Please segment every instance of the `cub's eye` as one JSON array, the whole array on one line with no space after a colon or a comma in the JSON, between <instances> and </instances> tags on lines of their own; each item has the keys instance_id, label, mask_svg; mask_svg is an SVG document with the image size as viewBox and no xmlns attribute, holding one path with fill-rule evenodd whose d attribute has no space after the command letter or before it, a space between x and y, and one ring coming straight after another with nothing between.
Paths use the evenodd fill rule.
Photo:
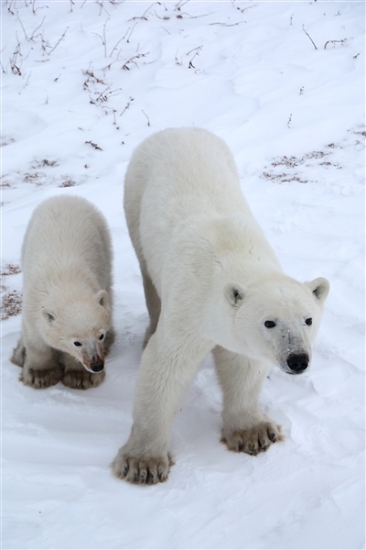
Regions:
<instances>
[{"instance_id":1,"label":"cub's eye","mask_svg":"<svg viewBox=\"0 0 366 550\"><path fill-rule=\"evenodd\" d=\"M78 341L74 341L74 346L78 347L82 346L82 343Z\"/></svg>"},{"instance_id":2,"label":"cub's eye","mask_svg":"<svg viewBox=\"0 0 366 550\"><path fill-rule=\"evenodd\" d=\"M305 321L306 325L310 326L311 324L312 326L312 318L307 318Z\"/></svg>"},{"instance_id":3,"label":"cub's eye","mask_svg":"<svg viewBox=\"0 0 366 550\"><path fill-rule=\"evenodd\" d=\"M99 338L99 340L103 340L104 338L104 334L101 334Z\"/></svg>"},{"instance_id":4,"label":"cub's eye","mask_svg":"<svg viewBox=\"0 0 366 550\"><path fill-rule=\"evenodd\" d=\"M264 322L265 327L271 329L269 328L274 328L276 326L276 322L268 320Z\"/></svg>"}]
</instances>

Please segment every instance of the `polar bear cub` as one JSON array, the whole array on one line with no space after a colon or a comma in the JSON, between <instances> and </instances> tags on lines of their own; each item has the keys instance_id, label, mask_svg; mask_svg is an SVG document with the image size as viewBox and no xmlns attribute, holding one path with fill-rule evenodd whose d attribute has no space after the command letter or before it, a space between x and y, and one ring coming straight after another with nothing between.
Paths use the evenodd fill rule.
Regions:
<instances>
[{"instance_id":1,"label":"polar bear cub","mask_svg":"<svg viewBox=\"0 0 366 550\"><path fill-rule=\"evenodd\" d=\"M200 361L212 349L219 381L223 391L223 421L222 440L230 450L254 455L269 448L271 444L282 439L281 429L258 408L258 398L271 364L277 365L286 373L296 375L308 370L311 359L311 348L321 320L323 305L329 289L328 281L322 277L303 284L284 274L274 253L253 216L241 192L238 173L232 154L224 142L213 134L201 129L168 129L152 136L142 143L134 153L126 174L124 204L129 231L140 265L150 322L138 377L133 414L133 427L128 441L119 451L112 465L115 475L134 483L154 483L166 480L172 460L169 452L171 425Z\"/></svg>"},{"instance_id":2,"label":"polar bear cub","mask_svg":"<svg viewBox=\"0 0 366 550\"><path fill-rule=\"evenodd\" d=\"M22 248L23 296L22 329L21 337L12 357L13 362L22 367L21 381L35 388L44 388L62 381L66 386L83 389L99 385L105 377L104 366L105 355L113 339L111 304L111 272L112 252L110 235L105 219L99 211L85 199L74 196L58 196L46 200L36 208L28 225Z\"/></svg>"}]
</instances>

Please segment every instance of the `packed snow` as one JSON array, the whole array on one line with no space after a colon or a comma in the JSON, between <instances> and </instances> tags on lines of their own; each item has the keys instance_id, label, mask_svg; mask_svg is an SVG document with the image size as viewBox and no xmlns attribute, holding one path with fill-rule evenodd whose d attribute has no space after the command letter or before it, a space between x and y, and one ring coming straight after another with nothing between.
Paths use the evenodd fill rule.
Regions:
<instances>
[{"instance_id":1,"label":"packed snow","mask_svg":"<svg viewBox=\"0 0 366 550\"><path fill-rule=\"evenodd\" d=\"M236 548L241 549L365 549L365 494L364 277L364 46L364 2L177 1L153 2L106 0L66 1L2 0L2 292L2 549ZM175 460L168 482L154 486L134 486L112 476L109 465L131 431L133 399L147 318L139 269L126 228L122 207L123 179L132 151L143 139L162 128L181 126L204 127L225 139L236 158L245 195L287 273L303 281L325 275L332 286L309 372L294 378L273 367L261 397L262 408L282 426L287 439L256 457L228 451L220 441L221 396L210 356L203 363L174 425L172 449ZM20 271L21 243L33 209L45 198L61 194L75 194L89 199L106 215L113 237L116 341L107 362L107 379L100 387L82 392L60 385L43 390L32 389L19 382L20 369L8 360L20 334L22 275Z\"/></svg>"}]
</instances>

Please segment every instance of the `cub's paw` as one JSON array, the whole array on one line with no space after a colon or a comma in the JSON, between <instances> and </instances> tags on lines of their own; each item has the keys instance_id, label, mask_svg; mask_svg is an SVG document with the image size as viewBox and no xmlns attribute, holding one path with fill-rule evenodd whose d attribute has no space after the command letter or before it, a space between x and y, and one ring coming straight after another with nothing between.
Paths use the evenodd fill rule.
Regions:
<instances>
[{"instance_id":1,"label":"cub's paw","mask_svg":"<svg viewBox=\"0 0 366 550\"><path fill-rule=\"evenodd\" d=\"M76 370L69 369L65 373L62 379L62 382L64 385L73 389L81 389L83 390L99 386L103 381L105 377L105 371L98 373L90 373L84 369L85 370L81 370L75 369Z\"/></svg>"},{"instance_id":2,"label":"cub's paw","mask_svg":"<svg viewBox=\"0 0 366 550\"><path fill-rule=\"evenodd\" d=\"M258 453L266 451L273 443L281 441L285 438L284 437L281 432L281 426L275 424L271 422L261 422L249 430L240 430L232 431L224 429L221 441L226 444L229 450L237 452L244 452L251 455L257 455Z\"/></svg>"},{"instance_id":3,"label":"cub's paw","mask_svg":"<svg viewBox=\"0 0 366 550\"><path fill-rule=\"evenodd\" d=\"M58 383L62 379L63 373L62 369L57 367L54 367L47 369L24 368L19 378L24 384L32 387L36 389L40 389L49 387Z\"/></svg>"},{"instance_id":4,"label":"cub's paw","mask_svg":"<svg viewBox=\"0 0 366 550\"><path fill-rule=\"evenodd\" d=\"M18 366L23 367L24 365L26 354L26 350L22 343L19 343L16 348L14 348L10 361L14 364Z\"/></svg>"},{"instance_id":5,"label":"cub's paw","mask_svg":"<svg viewBox=\"0 0 366 550\"><path fill-rule=\"evenodd\" d=\"M128 452L121 448L111 465L113 473L118 477L134 484L143 484L150 485L165 481L167 480L170 468L174 463L169 453L164 456L146 458L135 456L131 456Z\"/></svg>"}]
</instances>

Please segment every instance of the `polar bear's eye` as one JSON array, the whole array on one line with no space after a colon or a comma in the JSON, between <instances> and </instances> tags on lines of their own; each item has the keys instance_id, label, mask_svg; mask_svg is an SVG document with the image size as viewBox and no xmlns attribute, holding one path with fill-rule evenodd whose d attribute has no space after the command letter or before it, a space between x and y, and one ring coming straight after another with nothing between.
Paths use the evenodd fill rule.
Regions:
<instances>
[{"instance_id":1,"label":"polar bear's eye","mask_svg":"<svg viewBox=\"0 0 366 550\"><path fill-rule=\"evenodd\" d=\"M103 340L104 338L104 334L101 334L99 338L99 340Z\"/></svg>"},{"instance_id":2,"label":"polar bear's eye","mask_svg":"<svg viewBox=\"0 0 366 550\"><path fill-rule=\"evenodd\" d=\"M312 326L312 318L307 318L305 321L306 325L310 326L311 324Z\"/></svg>"},{"instance_id":3,"label":"polar bear's eye","mask_svg":"<svg viewBox=\"0 0 366 550\"><path fill-rule=\"evenodd\" d=\"M276 325L277 324L273 321L268 320L264 322L265 327L268 328L274 328Z\"/></svg>"},{"instance_id":4,"label":"polar bear's eye","mask_svg":"<svg viewBox=\"0 0 366 550\"><path fill-rule=\"evenodd\" d=\"M82 346L81 342L77 341L74 341L74 346L78 347Z\"/></svg>"}]
</instances>

